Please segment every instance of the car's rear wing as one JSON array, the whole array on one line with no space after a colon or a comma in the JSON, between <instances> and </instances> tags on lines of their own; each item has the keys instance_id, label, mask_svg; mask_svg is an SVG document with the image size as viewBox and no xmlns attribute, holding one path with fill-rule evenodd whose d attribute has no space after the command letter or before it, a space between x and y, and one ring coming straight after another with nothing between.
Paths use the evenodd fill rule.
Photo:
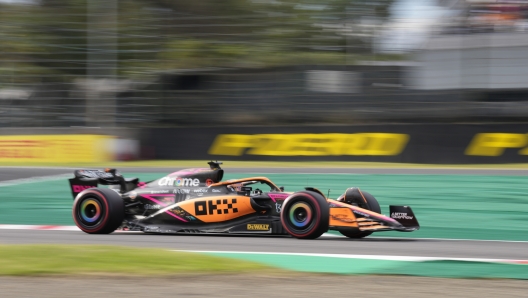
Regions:
<instances>
[{"instance_id":1,"label":"car's rear wing","mask_svg":"<svg viewBox=\"0 0 528 298\"><path fill-rule=\"evenodd\" d=\"M130 178L126 179L114 169L97 170L91 169L83 169L79 170L74 170L74 178L69 179L71 189L74 199L77 195L77 194L88 188L97 187L99 184L104 185L120 185L120 192L123 193L132 190L137 187L139 180L138 178Z\"/></svg>"}]
</instances>

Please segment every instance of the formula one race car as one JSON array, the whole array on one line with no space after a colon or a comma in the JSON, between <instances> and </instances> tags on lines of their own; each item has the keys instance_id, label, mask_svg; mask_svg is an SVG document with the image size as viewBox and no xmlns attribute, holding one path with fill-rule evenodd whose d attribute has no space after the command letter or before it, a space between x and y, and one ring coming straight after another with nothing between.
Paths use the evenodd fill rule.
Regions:
<instances>
[{"instance_id":1,"label":"formula one race car","mask_svg":"<svg viewBox=\"0 0 528 298\"><path fill-rule=\"evenodd\" d=\"M210 168L197 168L178 171L156 180L148 182L141 182L136 178L126 179L114 169L98 170L76 170L70 182L72 193L75 199L73 206L73 217L76 224L82 231L92 234L110 233L118 229L156 233L259 233L290 235L297 238L317 238L329 230L336 230L349 238L361 238L379 231L399 231L408 232L418 230L420 225L409 206L390 206L390 217L381 214L380 205L372 195L357 188L350 188L336 200L326 198L324 194L316 188L306 187L304 191L286 192L265 177L254 177L222 181L224 171L220 167L221 162L209 162ZM107 185L107 188L97 188L98 184Z\"/></svg>"}]
</instances>

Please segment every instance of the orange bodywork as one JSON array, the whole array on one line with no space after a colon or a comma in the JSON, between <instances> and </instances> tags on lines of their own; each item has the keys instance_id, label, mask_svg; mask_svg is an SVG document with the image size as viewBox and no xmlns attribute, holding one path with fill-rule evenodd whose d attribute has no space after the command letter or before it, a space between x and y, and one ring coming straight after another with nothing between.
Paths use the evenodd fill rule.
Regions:
<instances>
[{"instance_id":1,"label":"orange bodywork","mask_svg":"<svg viewBox=\"0 0 528 298\"><path fill-rule=\"evenodd\" d=\"M348 208L341 208L337 207L339 208L330 208L329 225L330 227L335 226L349 227L353 227L357 228L358 226L357 220L352 211Z\"/></svg>"},{"instance_id":2,"label":"orange bodywork","mask_svg":"<svg viewBox=\"0 0 528 298\"><path fill-rule=\"evenodd\" d=\"M206 197L182 202L178 206L194 216L198 219L206 223L221 222L240 217L248 214L255 213L255 210L251 207L250 198L245 196L233 195Z\"/></svg>"},{"instance_id":3,"label":"orange bodywork","mask_svg":"<svg viewBox=\"0 0 528 298\"><path fill-rule=\"evenodd\" d=\"M329 224L330 228L335 227L344 227L357 228L361 231L367 231L378 230L388 228L384 225L380 225L378 221L368 218L356 217L350 208L350 205L342 202L327 199L334 207L330 207L330 211ZM354 209L362 213L375 216L380 214L369 210L354 206Z\"/></svg>"}]
</instances>

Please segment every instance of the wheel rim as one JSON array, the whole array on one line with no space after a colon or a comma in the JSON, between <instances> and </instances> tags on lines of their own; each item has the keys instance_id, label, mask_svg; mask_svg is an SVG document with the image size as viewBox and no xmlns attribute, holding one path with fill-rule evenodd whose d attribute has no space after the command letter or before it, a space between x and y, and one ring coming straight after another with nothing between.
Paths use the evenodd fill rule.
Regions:
<instances>
[{"instance_id":1,"label":"wheel rim","mask_svg":"<svg viewBox=\"0 0 528 298\"><path fill-rule=\"evenodd\" d=\"M303 229L307 227L311 224L313 217L313 211L310 205L304 202L297 202L292 205L289 212L289 220L294 226L298 228Z\"/></svg>"},{"instance_id":2,"label":"wheel rim","mask_svg":"<svg viewBox=\"0 0 528 298\"><path fill-rule=\"evenodd\" d=\"M84 225L92 227L98 225L101 221L103 217L102 212L103 208L101 204L97 199L93 198L87 198L80 203L80 207L78 213L79 217Z\"/></svg>"}]
</instances>

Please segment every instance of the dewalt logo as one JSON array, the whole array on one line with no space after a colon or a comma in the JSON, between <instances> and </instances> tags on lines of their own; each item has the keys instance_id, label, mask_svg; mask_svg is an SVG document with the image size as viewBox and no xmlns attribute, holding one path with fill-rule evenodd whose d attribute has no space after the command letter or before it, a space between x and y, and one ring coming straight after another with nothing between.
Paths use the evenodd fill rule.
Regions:
<instances>
[{"instance_id":1,"label":"dewalt logo","mask_svg":"<svg viewBox=\"0 0 528 298\"><path fill-rule=\"evenodd\" d=\"M209 150L209 155L227 155L231 156L254 155L277 156L340 156L344 155L367 156L390 156L399 155L405 148L409 140L409 135L405 134L387 133L358 133L352 134L330 133L322 134L258 134L252 135L230 134L222 134L217 136Z\"/></svg>"},{"instance_id":2,"label":"dewalt logo","mask_svg":"<svg viewBox=\"0 0 528 298\"><path fill-rule=\"evenodd\" d=\"M247 230L253 230L264 231L268 231L269 229L269 224L247 224Z\"/></svg>"},{"instance_id":3,"label":"dewalt logo","mask_svg":"<svg viewBox=\"0 0 528 298\"><path fill-rule=\"evenodd\" d=\"M508 133L477 133L474 137L465 151L465 155L480 156L501 156L507 148L522 148L518 152L519 155L528 155L528 134Z\"/></svg>"}]
</instances>

